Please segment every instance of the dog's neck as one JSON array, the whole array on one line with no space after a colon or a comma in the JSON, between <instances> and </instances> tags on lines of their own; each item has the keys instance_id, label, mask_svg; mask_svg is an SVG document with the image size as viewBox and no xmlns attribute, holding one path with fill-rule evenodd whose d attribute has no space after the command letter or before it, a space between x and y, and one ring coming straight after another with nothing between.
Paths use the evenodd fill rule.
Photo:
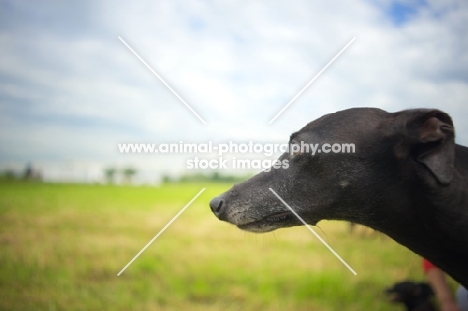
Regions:
<instances>
[{"instance_id":1,"label":"dog's neck","mask_svg":"<svg viewBox=\"0 0 468 311\"><path fill-rule=\"evenodd\" d=\"M437 229L428 225L432 222L425 222L415 219L413 221L400 219L398 221L394 220L390 220L383 224L378 225L376 229L381 231L389 236L399 243L404 245L414 252L427 259L443 270L451 274L458 282L462 283L465 287L468 286L468 263L466 259L468 258L468 246L459 246L464 244L457 243L452 234Z\"/></svg>"},{"instance_id":2,"label":"dog's neck","mask_svg":"<svg viewBox=\"0 0 468 311\"><path fill-rule=\"evenodd\" d=\"M455 279L464 285L468 287L468 246L465 241L468 236L468 225L466 215L468 208L468 163L464 163L459 159L468 158L468 147L457 146L456 150L458 155L455 162L453 181L449 185L442 187L433 187L427 184L416 191L411 202L404 204L412 212L402 217L398 215L385 215L380 223L376 224L379 230L387 234L398 242L405 245L413 251L426 258L440 268L453 275ZM466 154L461 157L461 153Z\"/></svg>"}]
</instances>

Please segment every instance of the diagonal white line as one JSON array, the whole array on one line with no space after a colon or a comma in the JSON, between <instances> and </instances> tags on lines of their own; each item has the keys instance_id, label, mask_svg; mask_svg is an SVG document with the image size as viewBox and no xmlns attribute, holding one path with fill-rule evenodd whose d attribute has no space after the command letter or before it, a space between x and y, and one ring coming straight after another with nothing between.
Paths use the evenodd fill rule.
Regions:
<instances>
[{"instance_id":1,"label":"diagonal white line","mask_svg":"<svg viewBox=\"0 0 468 311\"><path fill-rule=\"evenodd\" d=\"M130 264L132 264L135 259L139 257L139 255L149 247L149 245L153 243L170 225L186 210L201 193L207 189L205 188L204 188L199 191L197 195L190 200L185 206L185 207L176 214L159 232L152 240L147 243L145 247L136 255L134 257L117 275L118 276L125 271Z\"/></svg>"},{"instance_id":2,"label":"diagonal white line","mask_svg":"<svg viewBox=\"0 0 468 311\"><path fill-rule=\"evenodd\" d=\"M357 273L339 256L322 238L304 221L287 203L271 188L268 189L287 207L309 230L338 258L354 275L357 275Z\"/></svg>"},{"instance_id":3,"label":"diagonal white line","mask_svg":"<svg viewBox=\"0 0 468 311\"><path fill-rule=\"evenodd\" d=\"M118 36L118 38L135 56L153 73L170 91L188 108L202 123L206 125L207 124L205 120L200 117L195 111L182 97L178 95L172 87L168 84L167 84L165 80L148 65L131 47L127 44L125 40Z\"/></svg>"},{"instance_id":4,"label":"diagonal white line","mask_svg":"<svg viewBox=\"0 0 468 311\"><path fill-rule=\"evenodd\" d=\"M331 60L327 63L325 67L321 70L313 77L311 81L310 81L285 105L276 115L276 116L271 119L268 124L272 123L298 98L312 83L328 68L343 52L355 41L356 37L353 37L353 38L345 47L341 49L337 55Z\"/></svg>"}]
</instances>

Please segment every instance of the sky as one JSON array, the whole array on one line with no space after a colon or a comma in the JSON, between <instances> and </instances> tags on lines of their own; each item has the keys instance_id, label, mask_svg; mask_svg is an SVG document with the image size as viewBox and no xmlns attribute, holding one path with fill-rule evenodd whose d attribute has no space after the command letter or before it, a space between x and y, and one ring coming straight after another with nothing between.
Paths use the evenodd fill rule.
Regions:
<instances>
[{"instance_id":1,"label":"sky","mask_svg":"<svg viewBox=\"0 0 468 311\"><path fill-rule=\"evenodd\" d=\"M123 155L118 152L117 143L140 142L149 143L227 141L287 142L290 134L324 114L353 107L376 107L391 112L413 108L437 108L450 114L454 120L458 143L468 145L468 86L468 2L435 0L419 1L361 0L339 1L124 1L47 1L21 1L0 1L0 167L18 167L30 163L41 168L75 164L94 167L129 166L152 169L157 172L184 171L186 157L162 155ZM120 42L119 35L208 123L203 124ZM272 124L267 124L354 36L356 41Z\"/></svg>"}]
</instances>

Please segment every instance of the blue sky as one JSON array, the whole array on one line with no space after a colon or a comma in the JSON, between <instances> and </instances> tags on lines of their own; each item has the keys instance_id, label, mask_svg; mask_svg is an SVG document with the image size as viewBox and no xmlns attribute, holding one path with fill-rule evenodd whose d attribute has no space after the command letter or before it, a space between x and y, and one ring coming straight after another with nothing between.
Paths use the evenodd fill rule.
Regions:
<instances>
[{"instance_id":1,"label":"blue sky","mask_svg":"<svg viewBox=\"0 0 468 311\"><path fill-rule=\"evenodd\" d=\"M438 108L451 114L455 122L458 142L468 144L467 108L468 56L468 5L463 1L359 1L313 3L302 1L150 1L118 2L112 1L50 2L0 1L0 167L23 165L27 162L50 165L71 161L115 165L130 164L162 171L183 169L183 159L149 156L125 156L118 154L116 146L118 142L223 141L229 139L286 142L290 133L326 113L353 107L377 107L389 111L421 107ZM118 40L118 35L123 38L209 123L203 126ZM273 125L266 124L354 35L357 40Z\"/></svg>"},{"instance_id":2,"label":"blue sky","mask_svg":"<svg viewBox=\"0 0 468 311\"><path fill-rule=\"evenodd\" d=\"M418 12L424 5L426 3L422 2L418 3L417 1L412 2L398 1L392 1L388 6L388 14L391 19L396 26L400 26L410 21Z\"/></svg>"}]
</instances>

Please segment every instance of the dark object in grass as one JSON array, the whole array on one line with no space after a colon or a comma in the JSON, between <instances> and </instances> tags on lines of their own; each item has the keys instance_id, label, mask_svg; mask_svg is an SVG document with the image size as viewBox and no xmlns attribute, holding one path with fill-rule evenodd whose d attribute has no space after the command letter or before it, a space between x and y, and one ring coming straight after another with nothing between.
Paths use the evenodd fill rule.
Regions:
<instances>
[{"instance_id":1,"label":"dark object in grass","mask_svg":"<svg viewBox=\"0 0 468 311\"><path fill-rule=\"evenodd\" d=\"M396 303L401 303L405 305L407 311L437 311L437 310L431 300L434 294L429 284L425 283L420 283L408 281L394 283L392 287L385 290L385 292L389 297L391 302Z\"/></svg>"}]
</instances>

